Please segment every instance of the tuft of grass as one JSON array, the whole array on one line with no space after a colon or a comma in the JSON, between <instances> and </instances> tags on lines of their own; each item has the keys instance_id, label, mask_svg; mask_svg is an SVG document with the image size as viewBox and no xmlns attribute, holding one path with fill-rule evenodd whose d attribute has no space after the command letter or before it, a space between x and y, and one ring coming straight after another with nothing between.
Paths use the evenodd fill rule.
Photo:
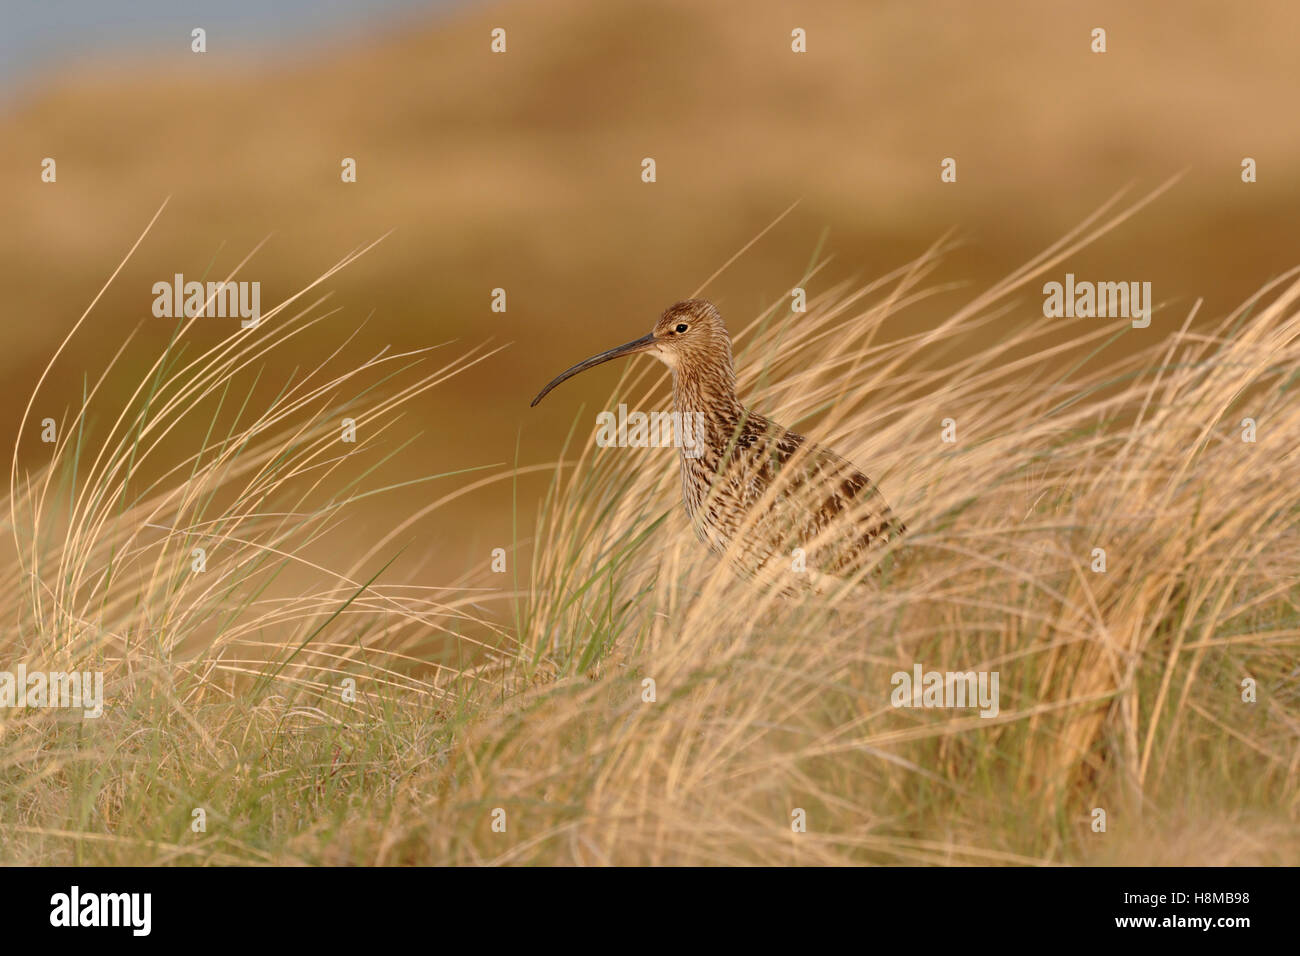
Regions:
<instances>
[{"instance_id":1,"label":"tuft of grass","mask_svg":"<svg viewBox=\"0 0 1300 956\"><path fill-rule=\"evenodd\" d=\"M1294 663L1300 638L1300 500L1293 480L1300 462L1300 268L1273 280L1238 310L1215 321L1162 309L1145 331L1111 319L1043 320L1036 286L1077 251L1132 215L1147 200L1106 209L935 328L911 329L908 308L931 294L943 247L870 284L825 289L797 316L775 303L735 333L742 398L851 458L876 480L911 530L883 583L791 598L741 581L693 539L680 508L677 464L670 451L597 448L580 415L542 496L535 535L517 545L511 591L485 577L423 588L401 557L417 521L483 482L519 480L540 467L519 465L460 480L470 463L428 480L462 482L337 569L328 564L340 522L371 490L406 401L492 354L481 348L427 370L433 352L379 356L342 370L324 365L259 399L257 358L321 321L316 302L185 361L185 327L142 379L134 401L96 426L95 384L43 454L15 455L8 510L16 550L0 662L106 672L105 714L95 721L55 709L0 710L0 852L10 862L356 864L841 864L1282 863L1300 851L1300 704ZM893 673L925 670L999 672L1000 712L891 707ZM667 379L644 363L629 365L616 394L630 405L660 407ZM359 423L356 447L337 441L342 407ZM208 570L192 571L193 548L207 549ZM1257 422L1257 441L1242 441L1242 419ZM941 421L951 418L958 441L941 442Z\"/></svg>"}]
</instances>

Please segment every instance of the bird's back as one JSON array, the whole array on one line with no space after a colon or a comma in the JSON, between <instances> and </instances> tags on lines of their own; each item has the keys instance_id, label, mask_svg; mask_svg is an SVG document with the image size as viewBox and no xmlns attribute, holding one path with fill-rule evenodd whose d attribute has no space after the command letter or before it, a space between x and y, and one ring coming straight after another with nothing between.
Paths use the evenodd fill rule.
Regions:
<instances>
[{"instance_id":1,"label":"bird's back","mask_svg":"<svg viewBox=\"0 0 1300 956\"><path fill-rule=\"evenodd\" d=\"M697 533L715 552L728 555L743 574L753 576L801 568L845 578L877 560L882 547L906 530L871 481L848 460L753 412L744 412L737 420L713 422L699 457L682 456L683 494L687 512Z\"/></svg>"}]
</instances>

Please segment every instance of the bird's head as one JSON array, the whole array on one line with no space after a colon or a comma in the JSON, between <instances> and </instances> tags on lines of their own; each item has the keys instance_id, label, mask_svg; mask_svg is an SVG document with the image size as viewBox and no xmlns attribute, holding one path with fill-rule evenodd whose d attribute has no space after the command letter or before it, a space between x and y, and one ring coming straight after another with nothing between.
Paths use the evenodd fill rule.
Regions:
<instances>
[{"instance_id":1,"label":"bird's head","mask_svg":"<svg viewBox=\"0 0 1300 956\"><path fill-rule=\"evenodd\" d=\"M693 299L677 303L665 310L650 333L640 338L594 356L570 368L551 381L530 404L534 406L551 390L564 381L590 368L616 358L644 352L660 360L676 374L685 369L697 369L702 372L718 366L730 376L732 364L730 339L720 314L712 304L703 299Z\"/></svg>"},{"instance_id":2,"label":"bird's head","mask_svg":"<svg viewBox=\"0 0 1300 956\"><path fill-rule=\"evenodd\" d=\"M703 366L724 356L730 365L731 349L729 336L719 311L707 300L693 299L677 303L664 311L652 331L653 343L650 347L650 352L675 371L683 365L691 363Z\"/></svg>"}]
</instances>

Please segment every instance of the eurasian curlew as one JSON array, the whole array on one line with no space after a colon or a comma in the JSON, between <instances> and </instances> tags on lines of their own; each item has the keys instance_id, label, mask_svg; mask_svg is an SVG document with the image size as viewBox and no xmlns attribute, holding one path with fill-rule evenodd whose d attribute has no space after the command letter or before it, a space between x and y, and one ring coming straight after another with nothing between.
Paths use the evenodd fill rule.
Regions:
<instances>
[{"instance_id":1,"label":"eurasian curlew","mask_svg":"<svg viewBox=\"0 0 1300 956\"><path fill-rule=\"evenodd\" d=\"M701 540L732 563L743 576L813 584L824 574L848 579L876 563L884 546L906 530L871 481L844 458L744 407L737 398L731 343L720 313L710 302L696 299L674 304L663 313L650 334L577 363L546 385L530 405L536 406L557 384L611 359L646 352L663 362L672 372L675 421L694 420L701 431L690 448L679 441L683 499L689 519Z\"/></svg>"}]
</instances>

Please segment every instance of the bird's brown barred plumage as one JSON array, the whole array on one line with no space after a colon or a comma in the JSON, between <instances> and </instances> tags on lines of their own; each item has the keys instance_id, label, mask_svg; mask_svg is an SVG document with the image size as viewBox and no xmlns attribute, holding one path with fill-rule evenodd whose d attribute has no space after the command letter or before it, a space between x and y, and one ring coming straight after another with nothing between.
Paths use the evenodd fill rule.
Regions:
<instances>
[{"instance_id":1,"label":"bird's brown barred plumage","mask_svg":"<svg viewBox=\"0 0 1300 956\"><path fill-rule=\"evenodd\" d=\"M801 549L808 570L848 578L874 563L882 547L906 531L874 485L846 459L745 408L738 400L730 340L721 317L714 305L699 299L677 303L665 311L649 335L578 364L551 382L533 402L534 406L555 385L581 371L621 355L649 352L672 369L674 413L696 425L692 443L680 449L682 492L686 510L697 535L715 552L727 556L740 574L809 582L810 576L796 573L795 549Z\"/></svg>"}]
</instances>

